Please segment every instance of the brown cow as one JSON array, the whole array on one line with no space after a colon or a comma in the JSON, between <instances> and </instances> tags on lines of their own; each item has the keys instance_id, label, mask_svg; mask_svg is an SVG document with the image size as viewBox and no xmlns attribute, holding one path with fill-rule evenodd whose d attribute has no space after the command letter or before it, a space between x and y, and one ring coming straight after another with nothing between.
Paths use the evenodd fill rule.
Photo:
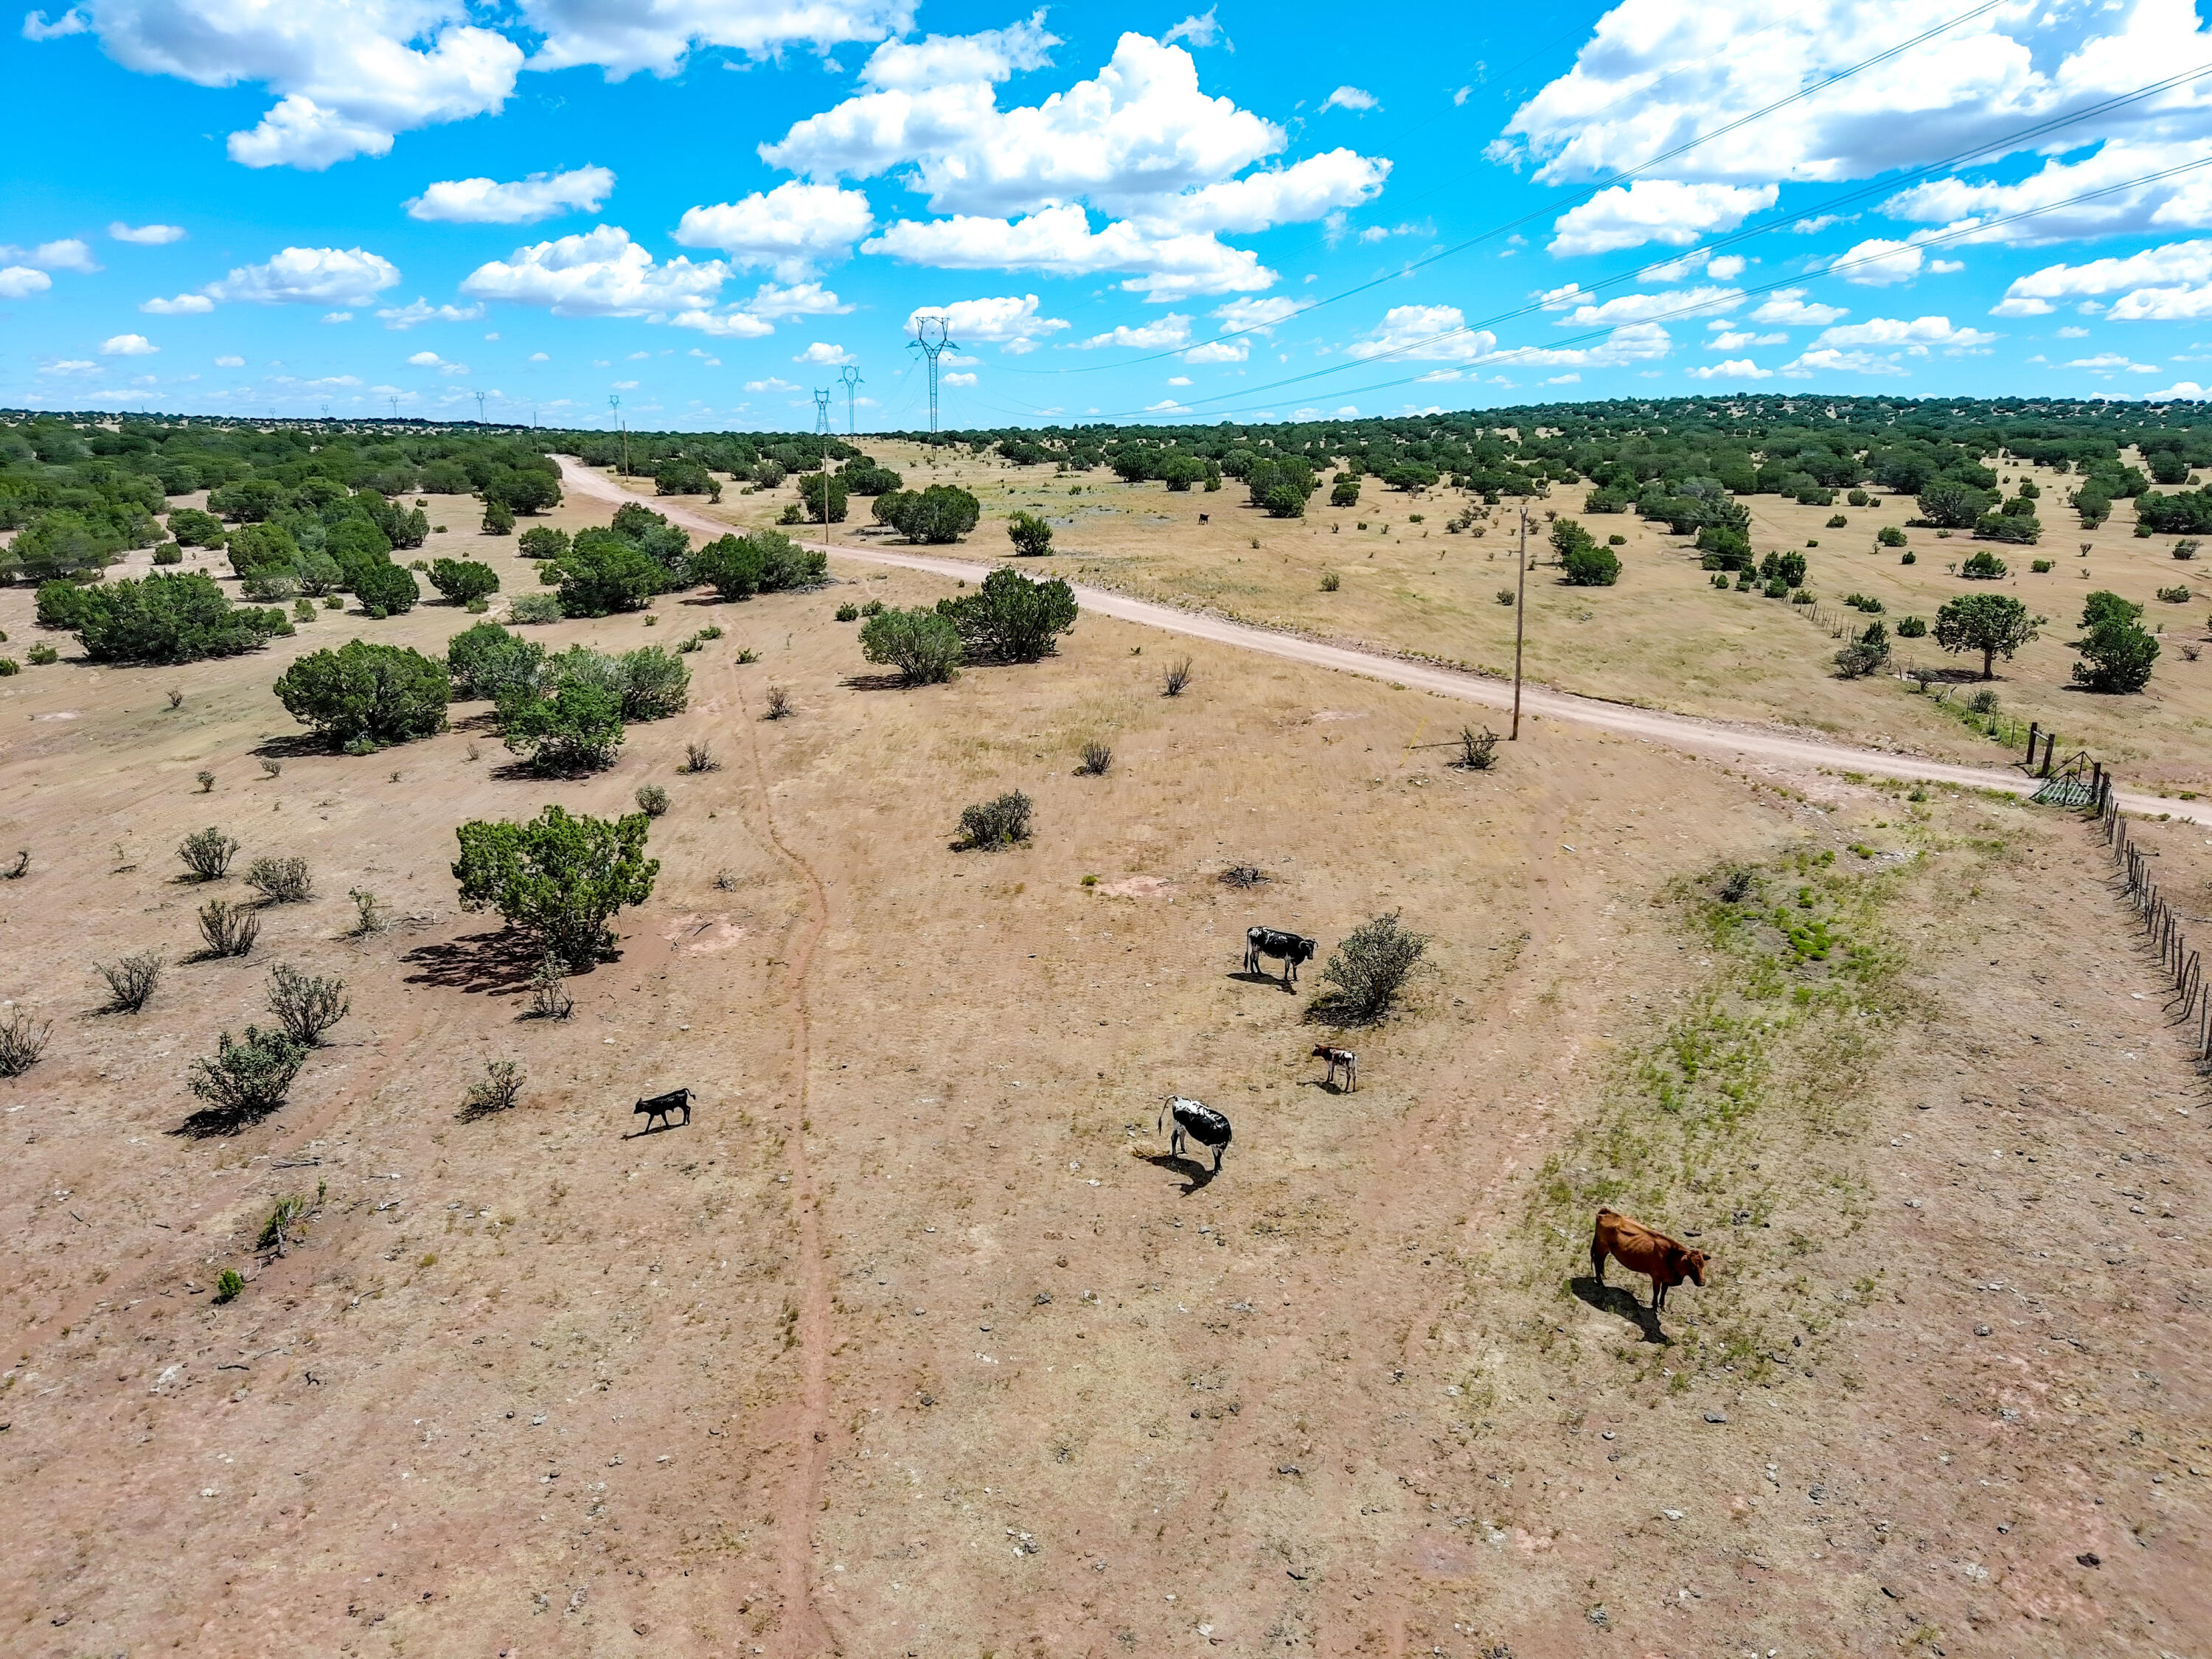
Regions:
<instances>
[{"instance_id":1,"label":"brown cow","mask_svg":"<svg viewBox=\"0 0 2212 1659\"><path fill-rule=\"evenodd\" d=\"M1612 1256L1631 1271L1645 1274L1652 1281L1654 1315L1662 1310L1668 1290L1687 1279L1703 1287L1706 1256L1703 1251L1689 1248L1607 1207L1598 1211L1590 1253L1594 1277L1602 1285L1607 1258Z\"/></svg>"}]
</instances>

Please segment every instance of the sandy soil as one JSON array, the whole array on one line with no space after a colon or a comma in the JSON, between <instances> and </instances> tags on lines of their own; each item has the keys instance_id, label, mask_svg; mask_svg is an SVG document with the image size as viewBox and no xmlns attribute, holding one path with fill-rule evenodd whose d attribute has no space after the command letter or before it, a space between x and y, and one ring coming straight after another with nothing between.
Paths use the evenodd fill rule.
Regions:
<instances>
[{"instance_id":1,"label":"sandy soil","mask_svg":"<svg viewBox=\"0 0 2212 1659\"><path fill-rule=\"evenodd\" d=\"M1359 507L1328 509L1327 478L1302 523L1267 520L1232 483L1214 495L1121 483L1103 470L1073 478L990 458L949 459L896 441L866 439L866 450L915 483L956 481L976 491L987 514L974 543L1003 555L1003 520L1018 509L1041 513L1055 525L1054 566L1094 586L1345 643L1419 653L1492 674L1510 674L1515 619L1498 595L1515 585L1511 507L1490 509L1480 536L1447 533L1445 524L1474 498L1444 488L1408 496L1364 479ZM1593 534L1625 536L1623 580L1612 589L1565 588L1548 568L1530 573L1525 671L1534 681L1593 696L1730 721L1774 722L1854 744L1980 766L2004 760L1988 739L1895 678L1840 683L1830 671L1838 641L1797 607L1750 593L1716 592L1687 541L1627 514L1588 516ZM2104 526L2085 533L2063 501L2069 479L2005 462L2001 478L2035 477L2043 494L2041 546L1994 548L2012 570L2000 587L2049 619L2040 638L1997 670L2003 709L2118 763L2152 792L2212 793L2212 653L2191 664L2180 647L2204 646L2212 608L2212 552L2177 562L2172 538L2135 538L2132 503L2120 501ZM1916 505L1875 491L1881 507L1819 508L1750 496L1755 550L1810 548L1808 586L1826 601L1822 615L1869 620L1839 604L1851 592L1881 600L1888 623L1911 614L1930 620L1945 600L1988 586L1960 580L1949 569L1983 544L1923 529L1907 532L1914 565L1875 541L1881 526L1904 526ZM2091 696L2069 689L2081 596L2102 586L2142 604L2166 643L2148 693L2126 700ZM715 515L765 524L796 495L790 483L775 493L727 492ZM1586 488L1564 485L1535 507L1531 552L1547 557L1545 511L1579 517ZM1896 665L1960 666L1926 640L1897 641ZM2179 585L2194 596L2182 605L2157 601L2155 592ZM851 516L854 531L870 522L864 505ZM1320 590L1328 572L1340 578L1337 592Z\"/></svg>"},{"instance_id":2,"label":"sandy soil","mask_svg":"<svg viewBox=\"0 0 2212 1659\"><path fill-rule=\"evenodd\" d=\"M30 873L0 887L0 994L54 1022L48 1058L0 1090L15 1158L0 1195L15 1330L1 1407L25 1528L0 1589L11 1651L854 1654L1258 1654L2200 1653L2208 1625L2203 1093L2088 828L2015 802L1711 760L1547 720L1488 775L1449 769L1433 696L1198 639L1187 694L1158 696L1159 633L1093 616L1048 661L913 693L876 690L836 602L933 599L941 578L892 569L837 589L544 629L623 647L714 623L684 715L635 729L611 774L552 785L514 775L467 705L447 735L370 757L305 747L267 690L289 654L356 633L434 647L467 619L434 605L379 625L331 613L265 654L168 672L54 665L0 683L0 847L31 849ZM661 882L564 1024L522 1018L521 971L490 921L455 909L453 825L560 802L611 813L650 779L676 797L652 834ZM1392 908L1435 941L1403 1012L1362 1033L1358 1093L1322 1090L1307 999L1237 971L1252 921L1338 938ZM276 1117L232 1139L185 1137L186 1062L254 1018L276 960L346 976L354 1006ZM196 902L170 848L206 823L315 866L317 900L270 910L252 958L187 963ZM1587 1209L1595 1194L1711 1251L1711 1283L1677 1291L1662 1322L1587 1280ZM1221 1176L1167 1155L1154 1118L1170 1089L1221 1106L1238 1132ZM1032 844L995 856L948 849L962 805L1016 787L1038 803ZM153 944L173 963L144 1014L100 1015L88 964ZM514 1112L464 1122L462 1089L495 1056L522 1059L532 1083ZM2203 830L2145 825L2192 914L2207 909ZM630 1100L682 1083L702 1095L690 1127L635 1136ZM373 887L408 919L380 939L346 939L349 887ZM253 1248L271 1204L307 1196L304 1236L281 1256ZM1723 927L1710 895L1739 866L1760 902ZM1769 911L1833 928L1818 960L1790 945ZM1114 744L1106 778L1073 775L1091 737ZM720 769L678 775L683 743L704 737ZM0 628L31 634L21 589L0 593ZM769 683L793 690L793 719L757 718ZM208 1293L225 1267L249 1281L225 1307Z\"/></svg>"}]
</instances>

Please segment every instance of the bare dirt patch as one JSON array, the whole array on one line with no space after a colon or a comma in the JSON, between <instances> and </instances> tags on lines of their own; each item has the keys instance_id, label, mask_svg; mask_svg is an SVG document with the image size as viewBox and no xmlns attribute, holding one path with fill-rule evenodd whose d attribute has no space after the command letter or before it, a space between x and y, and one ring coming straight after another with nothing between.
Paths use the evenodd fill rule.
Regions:
<instances>
[{"instance_id":1,"label":"bare dirt patch","mask_svg":"<svg viewBox=\"0 0 2212 1659\"><path fill-rule=\"evenodd\" d=\"M1486 774L1440 764L1432 698L1199 641L1192 690L1163 700L1147 632L1087 617L1054 659L912 692L860 688L847 592L921 604L946 585L896 571L830 592L716 606L684 715L635 728L611 773L552 785L495 775L484 737L462 729L374 757L289 750L273 777L253 757L294 732L267 690L289 653L358 633L436 648L465 618L431 605L380 625L332 614L264 655L148 674L59 663L0 684L0 842L33 858L0 892L0 994L55 1023L47 1058L0 1089L16 1336L2 1407L27 1528L0 1601L20 1650L1006 1653L1660 1651L2185 1652L2206 1621L2203 1203L2208 1106L2084 827L1976 796L1736 772L1616 736L1541 725ZM651 833L662 883L562 1021L535 1019L495 926L455 905L453 824L562 804L611 815L650 780L674 799ZM1389 909L1435 937L1404 1011L1358 1034L1358 1092L1325 1091L1307 1000L1241 975L1243 928L1260 921L1335 940ZM319 896L272 909L248 958L173 966L143 1014L94 1016L91 962L196 937L174 842L214 823L258 853L308 857ZM186 1064L261 1012L275 961L346 979L353 1008L274 1116L224 1139L181 1138ZM1679 1291L1657 1324L1587 1280L1588 1208L1603 1198L1712 1251L1712 1283ZM963 805L1018 787L1037 803L1032 841L1000 854L948 851ZM1155 1133L1169 1091L1224 1109L1237 1133L1218 1176ZM530 1074L514 1109L464 1122L465 1087L503 1057ZM634 1098L683 1085L698 1091L691 1126L638 1133ZM2202 910L2203 832L2147 829ZM661 637L635 616L544 631L627 647ZM390 933L351 938L356 886L404 918ZM258 1243L290 1196L305 1203L281 1255ZM1756 897L1720 916L1720 883L1741 867ZM1105 735L1113 770L1076 776L1081 744ZM758 719L769 682L793 688L794 718ZM702 738L724 769L678 770Z\"/></svg>"}]
</instances>

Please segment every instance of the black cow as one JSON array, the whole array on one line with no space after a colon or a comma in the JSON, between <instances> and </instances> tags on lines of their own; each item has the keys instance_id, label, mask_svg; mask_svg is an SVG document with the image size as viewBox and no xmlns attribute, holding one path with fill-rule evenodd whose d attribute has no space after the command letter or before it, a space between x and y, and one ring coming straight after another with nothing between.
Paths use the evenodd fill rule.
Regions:
<instances>
[{"instance_id":1,"label":"black cow","mask_svg":"<svg viewBox=\"0 0 2212 1659\"><path fill-rule=\"evenodd\" d=\"M1278 957L1285 963L1283 982L1286 989L1296 983L1297 967L1311 960L1317 950L1317 940L1302 937L1292 933L1257 926L1248 928L1244 971L1256 975L1265 972L1261 959L1264 957Z\"/></svg>"},{"instance_id":2,"label":"black cow","mask_svg":"<svg viewBox=\"0 0 2212 1659\"><path fill-rule=\"evenodd\" d=\"M1231 1125L1224 1115L1195 1100L1171 1096L1165 1097L1159 1127L1163 1127L1170 1115L1175 1125L1170 1141L1170 1155L1180 1156L1185 1152L1186 1136L1214 1151L1213 1170L1218 1173L1232 1137Z\"/></svg>"},{"instance_id":3,"label":"black cow","mask_svg":"<svg viewBox=\"0 0 2212 1659\"><path fill-rule=\"evenodd\" d=\"M645 1132L652 1132L655 1119L663 1120L663 1127L671 1127L666 1121L674 1112L681 1110L683 1124L688 1126L690 1117L693 1092L686 1087L656 1096L638 1099L634 1108L634 1115L645 1115L647 1119Z\"/></svg>"}]
</instances>

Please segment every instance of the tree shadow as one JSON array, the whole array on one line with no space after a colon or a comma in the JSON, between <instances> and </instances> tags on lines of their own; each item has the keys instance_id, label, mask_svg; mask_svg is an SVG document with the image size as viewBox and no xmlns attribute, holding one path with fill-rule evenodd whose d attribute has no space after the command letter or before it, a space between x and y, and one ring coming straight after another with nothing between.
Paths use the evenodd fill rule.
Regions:
<instances>
[{"instance_id":1,"label":"tree shadow","mask_svg":"<svg viewBox=\"0 0 2212 1659\"><path fill-rule=\"evenodd\" d=\"M864 691L878 691L911 689L911 684L904 674L897 672L881 673L854 673L842 682L844 688Z\"/></svg>"},{"instance_id":2,"label":"tree shadow","mask_svg":"<svg viewBox=\"0 0 2212 1659\"><path fill-rule=\"evenodd\" d=\"M1146 1161L1184 1177L1186 1183L1182 1189L1183 1195L1189 1195L1204 1188L1215 1178L1216 1171L1207 1165L1188 1158L1171 1153L1147 1155Z\"/></svg>"},{"instance_id":3,"label":"tree shadow","mask_svg":"<svg viewBox=\"0 0 2212 1659\"><path fill-rule=\"evenodd\" d=\"M1626 1287L1605 1284L1586 1274L1570 1280L1570 1289L1577 1298L1597 1311L1614 1316L1638 1326L1644 1341L1659 1346L1671 1346L1671 1340L1662 1329L1658 1314Z\"/></svg>"},{"instance_id":4,"label":"tree shadow","mask_svg":"<svg viewBox=\"0 0 2212 1659\"><path fill-rule=\"evenodd\" d=\"M280 760L337 754L342 751L327 738L309 732L270 738L247 752L256 757Z\"/></svg>"},{"instance_id":5,"label":"tree shadow","mask_svg":"<svg viewBox=\"0 0 2212 1659\"><path fill-rule=\"evenodd\" d=\"M168 1133L181 1139L199 1139L234 1136L270 1116L286 1103L277 1102L264 1107L253 1107L234 1109L210 1106L191 1113Z\"/></svg>"},{"instance_id":6,"label":"tree shadow","mask_svg":"<svg viewBox=\"0 0 2212 1659\"><path fill-rule=\"evenodd\" d=\"M1302 1016L1303 1024L1325 1025L1338 1030L1356 1030L1379 1024L1387 1014L1388 1009L1369 1012L1356 1009L1340 992L1328 991L1322 994L1306 1008Z\"/></svg>"},{"instance_id":7,"label":"tree shadow","mask_svg":"<svg viewBox=\"0 0 2212 1659\"><path fill-rule=\"evenodd\" d=\"M497 931L423 945L400 954L399 962L417 970L406 975L406 982L481 994L516 994L526 989L543 953L521 933L502 928Z\"/></svg>"}]
</instances>

